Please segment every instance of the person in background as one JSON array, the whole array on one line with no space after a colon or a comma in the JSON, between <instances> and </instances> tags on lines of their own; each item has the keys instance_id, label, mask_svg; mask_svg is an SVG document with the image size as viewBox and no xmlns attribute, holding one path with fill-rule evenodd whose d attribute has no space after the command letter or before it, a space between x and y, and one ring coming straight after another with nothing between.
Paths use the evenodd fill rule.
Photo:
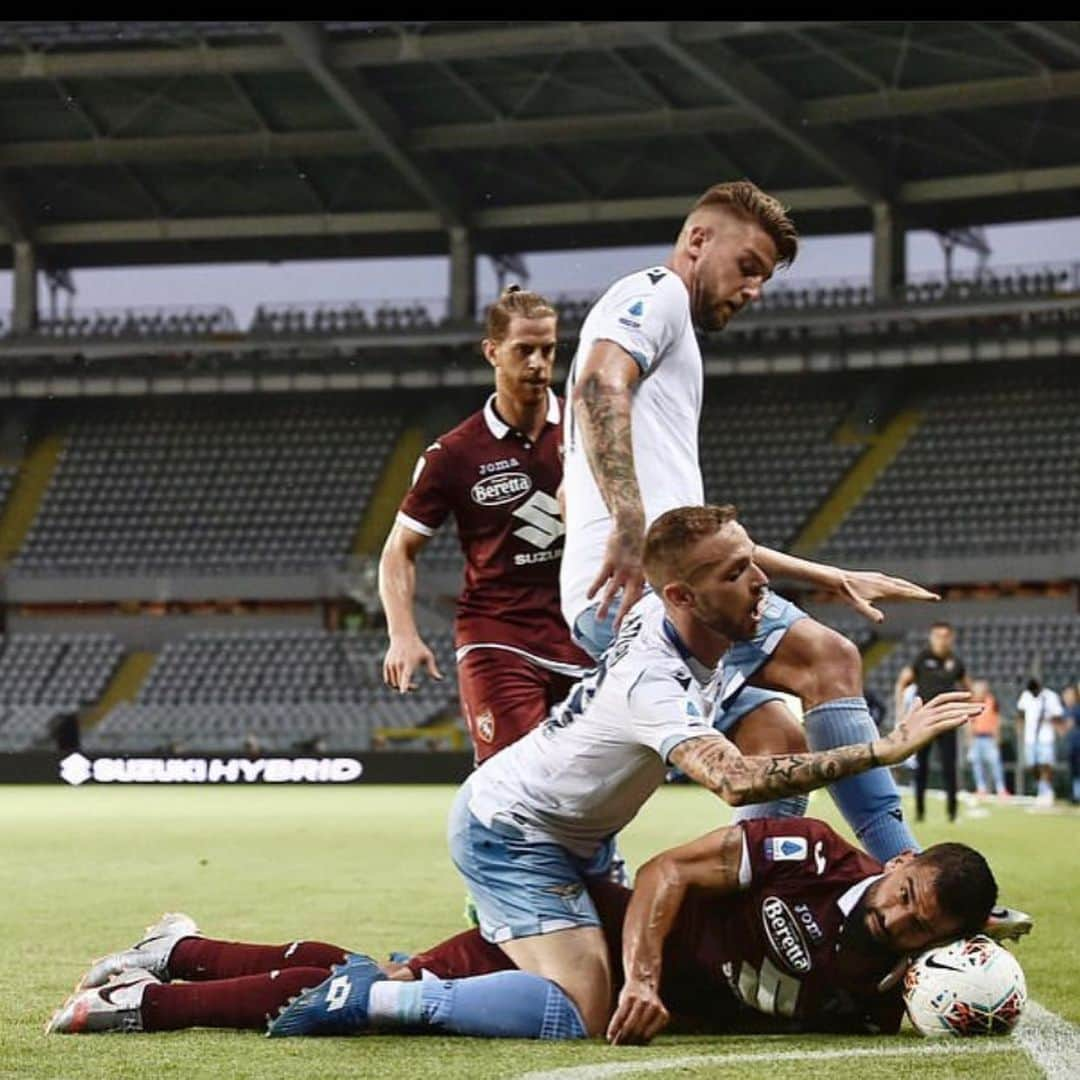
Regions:
<instances>
[{"instance_id":1,"label":"person in background","mask_svg":"<svg viewBox=\"0 0 1080 1080\"><path fill-rule=\"evenodd\" d=\"M1032 677L1018 700L1016 708L1021 722L1020 727L1024 741L1026 766L1035 772L1037 779L1036 806L1041 807L1052 807L1054 801L1053 776L1055 761L1055 740L1054 721L1064 717L1064 709L1060 697L1051 689L1043 687L1039 679Z\"/></svg>"},{"instance_id":2,"label":"person in background","mask_svg":"<svg viewBox=\"0 0 1080 1080\"><path fill-rule=\"evenodd\" d=\"M978 679L973 682L974 701L983 705L983 709L970 724L971 740L969 756L974 773L977 795L983 799L988 795L989 782L992 778L994 793L1001 799L1009 798L1009 793L1005 784L1000 751L1000 717L997 703L986 680Z\"/></svg>"},{"instance_id":3,"label":"person in background","mask_svg":"<svg viewBox=\"0 0 1080 1080\"><path fill-rule=\"evenodd\" d=\"M904 702L905 692L909 686L915 685L918 697L925 704L940 694L960 689L972 690L972 686L963 662L954 652L955 634L950 623L940 620L933 623L929 631L928 644L899 674L895 688L895 715L899 718L906 714ZM948 732L933 743L939 748L947 800L948 821L955 821L957 814L957 737L955 732ZM931 743L919 750L915 775L916 803L916 820L922 822L925 816L925 796L928 780Z\"/></svg>"},{"instance_id":4,"label":"person in background","mask_svg":"<svg viewBox=\"0 0 1080 1080\"><path fill-rule=\"evenodd\" d=\"M1064 715L1067 721L1067 727L1065 735L1066 752L1070 775L1070 802L1074 805L1080 804L1080 691L1078 684L1072 682L1062 692Z\"/></svg>"},{"instance_id":5,"label":"person in background","mask_svg":"<svg viewBox=\"0 0 1080 1080\"><path fill-rule=\"evenodd\" d=\"M466 562L464 587L458 601L454 630L460 700L479 764L538 725L594 662L572 642L560 612L558 583L564 528L556 495L562 479L562 403L550 388L557 345L557 313L544 297L511 285L488 310L483 354L494 370L495 389L482 408L430 445L421 456L382 553L379 569L379 592L387 619L389 642L383 665L383 680L403 694L414 687L414 674L424 669L431 678L442 679L434 654L422 639L415 619L416 565L420 551L448 517L454 516Z\"/></svg>"}]
</instances>

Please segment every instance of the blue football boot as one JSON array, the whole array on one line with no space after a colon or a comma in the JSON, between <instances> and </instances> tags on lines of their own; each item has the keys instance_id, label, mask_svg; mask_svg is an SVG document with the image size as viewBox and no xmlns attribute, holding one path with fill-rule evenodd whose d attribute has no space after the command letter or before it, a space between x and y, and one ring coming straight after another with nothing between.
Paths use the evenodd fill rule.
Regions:
<instances>
[{"instance_id":1,"label":"blue football boot","mask_svg":"<svg viewBox=\"0 0 1080 1080\"><path fill-rule=\"evenodd\" d=\"M289 1002L269 1024L267 1034L271 1037L302 1035L350 1035L362 1032L368 1028L368 1003L371 985L386 978L376 963L365 954L351 954L345 962L332 968L331 975L316 987L304 991Z\"/></svg>"}]
</instances>

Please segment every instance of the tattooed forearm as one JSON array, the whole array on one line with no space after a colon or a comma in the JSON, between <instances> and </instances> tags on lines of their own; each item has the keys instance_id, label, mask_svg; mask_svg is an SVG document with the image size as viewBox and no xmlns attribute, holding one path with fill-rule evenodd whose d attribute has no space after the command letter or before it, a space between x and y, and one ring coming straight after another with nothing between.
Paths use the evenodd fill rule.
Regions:
<instances>
[{"instance_id":1,"label":"tattooed forearm","mask_svg":"<svg viewBox=\"0 0 1080 1080\"><path fill-rule=\"evenodd\" d=\"M733 806L766 801L791 794L806 792L880 765L871 742L815 753L744 757L727 738L709 735L688 740L678 745L671 755L671 762L698 783L709 788Z\"/></svg>"},{"instance_id":2,"label":"tattooed forearm","mask_svg":"<svg viewBox=\"0 0 1080 1080\"><path fill-rule=\"evenodd\" d=\"M599 373L588 373L575 389L575 414L582 429L587 457L601 494L617 526L640 532L644 525L644 510L635 471L631 430L632 389L606 380Z\"/></svg>"}]
</instances>

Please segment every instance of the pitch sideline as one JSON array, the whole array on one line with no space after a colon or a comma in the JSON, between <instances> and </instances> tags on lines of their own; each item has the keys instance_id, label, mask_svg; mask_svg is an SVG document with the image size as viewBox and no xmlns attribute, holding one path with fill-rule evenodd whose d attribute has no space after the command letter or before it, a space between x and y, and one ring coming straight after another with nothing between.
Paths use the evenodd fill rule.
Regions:
<instances>
[{"instance_id":1,"label":"pitch sideline","mask_svg":"<svg viewBox=\"0 0 1080 1080\"><path fill-rule=\"evenodd\" d=\"M1027 1007L1026 1015L1012 1039L977 1040L921 1041L907 1047L888 1046L827 1050L811 1050L692 1055L636 1061L598 1063L529 1072L518 1076L516 1080L606 1080L611 1077L660 1072L706 1065L728 1065L795 1061L816 1062L851 1058L893 1056L937 1057L977 1054L992 1055L1023 1049L1049 1080L1074 1080L1080 1068L1080 1032L1074 1025L1032 1000Z\"/></svg>"}]
</instances>

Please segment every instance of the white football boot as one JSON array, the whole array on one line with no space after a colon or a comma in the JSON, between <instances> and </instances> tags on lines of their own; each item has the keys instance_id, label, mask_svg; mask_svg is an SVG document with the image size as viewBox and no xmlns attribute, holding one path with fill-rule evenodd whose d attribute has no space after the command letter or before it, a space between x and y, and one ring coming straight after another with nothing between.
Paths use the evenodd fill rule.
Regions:
<instances>
[{"instance_id":1,"label":"white football boot","mask_svg":"<svg viewBox=\"0 0 1080 1080\"><path fill-rule=\"evenodd\" d=\"M174 946L183 938L197 936L199 932L195 922L190 916L182 913L167 913L156 923L147 928L144 937L129 949L107 955L96 961L78 985L78 991L103 985L116 975L133 970L149 971L161 982L169 982L168 960Z\"/></svg>"},{"instance_id":2,"label":"white football boot","mask_svg":"<svg viewBox=\"0 0 1080 1080\"><path fill-rule=\"evenodd\" d=\"M1022 911L1003 906L995 906L991 912L981 932L1000 942L1009 939L1016 940L1032 931L1034 923L1033 917Z\"/></svg>"},{"instance_id":3,"label":"white football boot","mask_svg":"<svg viewBox=\"0 0 1080 1080\"><path fill-rule=\"evenodd\" d=\"M47 1024L45 1030L49 1034L81 1034L113 1032L126 1033L142 1032L143 1028L141 1012L142 999L147 986L161 983L150 971L140 970L117 975L104 985L76 992L57 1010Z\"/></svg>"}]
</instances>

